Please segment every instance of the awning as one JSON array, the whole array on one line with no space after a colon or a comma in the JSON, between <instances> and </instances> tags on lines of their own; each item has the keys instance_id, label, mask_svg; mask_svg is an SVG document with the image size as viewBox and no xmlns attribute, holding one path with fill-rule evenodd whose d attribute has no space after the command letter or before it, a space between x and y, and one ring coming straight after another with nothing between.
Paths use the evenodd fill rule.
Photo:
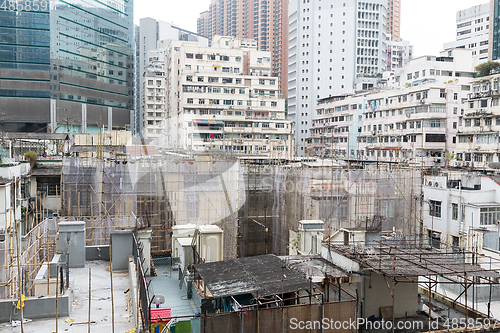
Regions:
<instances>
[{"instance_id":1,"label":"awning","mask_svg":"<svg viewBox=\"0 0 500 333\"><path fill-rule=\"evenodd\" d=\"M205 120L207 119L197 119L193 121L195 122L194 123L198 125L209 125L224 126L224 122L220 120L211 119Z\"/></svg>"}]
</instances>

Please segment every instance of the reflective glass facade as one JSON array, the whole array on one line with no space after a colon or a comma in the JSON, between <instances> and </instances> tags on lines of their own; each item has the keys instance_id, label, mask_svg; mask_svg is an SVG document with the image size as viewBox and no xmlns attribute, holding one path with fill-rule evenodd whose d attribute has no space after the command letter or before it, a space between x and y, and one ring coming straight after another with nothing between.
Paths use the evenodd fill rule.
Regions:
<instances>
[{"instance_id":1,"label":"reflective glass facade","mask_svg":"<svg viewBox=\"0 0 500 333\"><path fill-rule=\"evenodd\" d=\"M55 100L57 123L67 123L69 118L75 126L81 125L82 115L82 105L86 104L88 126L97 126L108 125L108 107L112 108L112 125L116 128L126 128L130 121L130 112L133 108L133 81L134 47L133 0L39 0L26 2L31 3L30 8L0 8L0 102L3 106L2 111L7 114L7 122L34 122L45 124L50 123L50 99ZM39 5L36 12L31 5L36 3ZM17 0L21 5L25 0Z\"/></svg>"},{"instance_id":2,"label":"reflective glass facade","mask_svg":"<svg viewBox=\"0 0 500 333\"><path fill-rule=\"evenodd\" d=\"M20 11L0 10L0 68L49 70L50 66L50 16L47 5L44 11Z\"/></svg>"},{"instance_id":3,"label":"reflective glass facade","mask_svg":"<svg viewBox=\"0 0 500 333\"><path fill-rule=\"evenodd\" d=\"M500 59L500 16L499 18L500 12L500 0L492 0L493 6L493 15L490 14L490 25L493 25L492 30L490 28L490 39L491 37L490 43L492 44L491 51L491 60L495 60Z\"/></svg>"}]
</instances>

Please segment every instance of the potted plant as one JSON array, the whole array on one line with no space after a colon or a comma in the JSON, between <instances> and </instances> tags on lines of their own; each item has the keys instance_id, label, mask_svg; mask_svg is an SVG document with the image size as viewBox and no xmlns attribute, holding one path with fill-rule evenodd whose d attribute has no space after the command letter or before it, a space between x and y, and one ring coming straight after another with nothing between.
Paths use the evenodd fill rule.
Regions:
<instances>
[{"instance_id":1,"label":"potted plant","mask_svg":"<svg viewBox=\"0 0 500 333\"><path fill-rule=\"evenodd\" d=\"M38 157L37 153L33 151L29 151L25 153L25 159L29 161L30 163L31 168L33 168L35 164Z\"/></svg>"}]
</instances>

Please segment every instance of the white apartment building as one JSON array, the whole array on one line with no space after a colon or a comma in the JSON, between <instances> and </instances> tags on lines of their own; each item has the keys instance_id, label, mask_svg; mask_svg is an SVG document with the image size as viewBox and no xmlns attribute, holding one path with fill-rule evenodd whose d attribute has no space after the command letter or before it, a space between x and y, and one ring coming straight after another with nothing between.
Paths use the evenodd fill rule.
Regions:
<instances>
[{"instance_id":1,"label":"white apartment building","mask_svg":"<svg viewBox=\"0 0 500 333\"><path fill-rule=\"evenodd\" d=\"M157 20L149 17L140 19L139 25L136 29L137 37L136 63L137 73L139 79L137 83L140 88L144 88L144 76L146 69L150 63L150 52L159 48L158 43L164 40L173 40L196 41L202 46L208 46L208 38L186 30L176 26L171 23ZM139 89L140 95L138 98L139 103L136 103L135 118L139 123L134 125L136 133L144 133L144 124L145 116L143 113L146 107L142 103L146 100L142 89Z\"/></svg>"},{"instance_id":2,"label":"white apartment building","mask_svg":"<svg viewBox=\"0 0 500 333\"><path fill-rule=\"evenodd\" d=\"M424 236L433 247L444 248L448 246L464 248L470 251L474 248L476 252L484 247L498 251L499 240L498 227L498 221L500 221L500 178L496 176L480 176L472 173L464 174L457 174L450 173L440 176L428 176L424 178L423 190L424 202L423 216Z\"/></svg>"},{"instance_id":3,"label":"white apartment building","mask_svg":"<svg viewBox=\"0 0 500 333\"><path fill-rule=\"evenodd\" d=\"M316 117L313 121L313 127L310 131L310 136L307 140L307 155L312 156L332 157L341 158L359 158L358 139L360 126L362 125L364 112L368 106L367 101L368 91L357 95L344 95L328 98L318 101L316 112Z\"/></svg>"},{"instance_id":4,"label":"white apartment building","mask_svg":"<svg viewBox=\"0 0 500 333\"><path fill-rule=\"evenodd\" d=\"M479 60L479 63L486 62L488 58L489 28L489 22L490 2L474 6L463 10L457 11L456 15L457 35L456 40L452 42L446 43L442 47L446 50L456 48L462 48L471 49L473 56Z\"/></svg>"},{"instance_id":5,"label":"white apartment building","mask_svg":"<svg viewBox=\"0 0 500 333\"><path fill-rule=\"evenodd\" d=\"M298 155L303 155L316 110L317 100L373 87L377 79L386 68L386 12L387 0L357 1L291 0L289 7L289 51L288 84L288 116L295 124L296 150Z\"/></svg>"},{"instance_id":6,"label":"white apartment building","mask_svg":"<svg viewBox=\"0 0 500 333\"><path fill-rule=\"evenodd\" d=\"M472 81L472 88L469 94L465 112L461 115L458 128L457 155L457 164L461 166L490 170L492 169L491 162L500 162L500 139L499 135L500 131L500 108L499 104L500 94L499 86L500 78L500 74L491 75L477 78Z\"/></svg>"},{"instance_id":7,"label":"white apartment building","mask_svg":"<svg viewBox=\"0 0 500 333\"><path fill-rule=\"evenodd\" d=\"M210 47L202 47L196 42L171 41L166 51L167 85L167 131L177 148L196 151L230 151L241 156L272 158L293 158L293 132L292 123L285 119L285 99L279 92L277 78L271 76L271 59L269 51L258 51L255 40L230 37L215 36Z\"/></svg>"},{"instance_id":8,"label":"white apartment building","mask_svg":"<svg viewBox=\"0 0 500 333\"><path fill-rule=\"evenodd\" d=\"M141 104L143 109L141 113L142 119L142 137L145 141L147 143L156 138L164 137L166 134L166 93L165 86L166 82L165 71L165 61L160 61L150 62L149 66L145 69L143 83L143 96L144 100Z\"/></svg>"},{"instance_id":9,"label":"white apartment building","mask_svg":"<svg viewBox=\"0 0 500 333\"><path fill-rule=\"evenodd\" d=\"M385 90L376 90L333 100L326 104L318 104L317 115L309 141L311 154L328 155L333 151L335 157L390 162L400 162L422 166L432 166L443 162L445 152L455 152L455 146L459 120L464 108L470 89L469 79L473 76L474 61L469 50L456 49L440 53L440 57L421 57L411 61L395 74L396 87Z\"/></svg>"},{"instance_id":10,"label":"white apartment building","mask_svg":"<svg viewBox=\"0 0 500 333\"><path fill-rule=\"evenodd\" d=\"M387 66L386 71L394 71L404 66L408 62L412 59L413 55L413 45L411 45L409 41L403 40L399 38L393 40L387 35L387 58L386 62Z\"/></svg>"}]
</instances>

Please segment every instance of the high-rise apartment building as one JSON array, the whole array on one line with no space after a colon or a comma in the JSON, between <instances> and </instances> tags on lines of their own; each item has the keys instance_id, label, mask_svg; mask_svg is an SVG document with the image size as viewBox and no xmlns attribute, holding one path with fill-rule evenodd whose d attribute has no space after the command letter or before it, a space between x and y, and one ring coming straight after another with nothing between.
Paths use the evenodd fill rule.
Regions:
<instances>
[{"instance_id":1,"label":"high-rise apartment building","mask_svg":"<svg viewBox=\"0 0 500 333\"><path fill-rule=\"evenodd\" d=\"M401 0L387 0L387 34L391 35L392 39L400 38L400 29L401 7Z\"/></svg>"},{"instance_id":2,"label":"high-rise apartment building","mask_svg":"<svg viewBox=\"0 0 500 333\"><path fill-rule=\"evenodd\" d=\"M272 60L272 76L279 78L280 85L279 89L282 94L287 94L287 87L288 37L288 0L211 0L209 10L201 13L198 22L198 33L207 37L212 38L216 35L229 36L256 40L258 49L264 51L270 51Z\"/></svg>"},{"instance_id":3,"label":"high-rise apartment building","mask_svg":"<svg viewBox=\"0 0 500 333\"><path fill-rule=\"evenodd\" d=\"M48 1L35 3L21 11L9 9L11 7L0 8L0 38L2 45L0 52L0 107L2 115L2 129L12 131L50 131L76 132L97 130L103 126L119 129L129 128L131 111L133 107L133 46L134 42L133 11L133 1L117 0L111 5L98 2L86 3L74 0L69 0L50 5Z\"/></svg>"},{"instance_id":4,"label":"high-rise apartment building","mask_svg":"<svg viewBox=\"0 0 500 333\"><path fill-rule=\"evenodd\" d=\"M443 47L446 50L456 48L464 48L472 50L472 55L477 58L480 62L484 62L488 60L489 38L490 12L489 3L478 5L462 10L456 12L456 41L445 43Z\"/></svg>"},{"instance_id":5,"label":"high-rise apartment building","mask_svg":"<svg viewBox=\"0 0 500 333\"><path fill-rule=\"evenodd\" d=\"M305 148L305 141L309 134L316 111L317 100L350 92L369 88L375 85L378 79L386 69L387 52L386 31L386 0L360 1L337 1L329 2L317 0L292 0L290 4L289 25L289 57L288 112L289 118L295 122L296 150L298 155L302 155Z\"/></svg>"},{"instance_id":6,"label":"high-rise apartment building","mask_svg":"<svg viewBox=\"0 0 500 333\"><path fill-rule=\"evenodd\" d=\"M159 43L162 41L174 40L193 41L199 42L203 46L208 46L209 42L207 38L196 33L185 30L167 22L161 21L151 18L140 18L139 33L138 57L136 57L136 65L138 69L139 77L140 97L139 95L140 104L135 107L135 118L137 122L135 125L135 133L144 133L145 116L143 112L146 109L144 91L144 78L145 72L151 61L155 62L156 60L149 57L150 52L159 48Z\"/></svg>"},{"instance_id":7,"label":"high-rise apartment building","mask_svg":"<svg viewBox=\"0 0 500 333\"><path fill-rule=\"evenodd\" d=\"M200 35L204 36L208 36L209 34L209 10L202 12L197 20L197 33Z\"/></svg>"},{"instance_id":8,"label":"high-rise apartment building","mask_svg":"<svg viewBox=\"0 0 500 333\"><path fill-rule=\"evenodd\" d=\"M174 146L185 150L230 152L251 157L278 158L291 158L293 153L293 130L291 122L285 117L285 98L279 93L278 79L270 76L271 66L270 52L257 50L256 41L249 39L239 39L227 36L215 36L210 47L200 47L198 43L178 41L171 41L165 52L167 121L167 131ZM147 88L156 89L156 85L161 85L161 79L151 78ZM159 119L151 118L146 118L153 123ZM151 102L151 113L155 112Z\"/></svg>"}]
</instances>

